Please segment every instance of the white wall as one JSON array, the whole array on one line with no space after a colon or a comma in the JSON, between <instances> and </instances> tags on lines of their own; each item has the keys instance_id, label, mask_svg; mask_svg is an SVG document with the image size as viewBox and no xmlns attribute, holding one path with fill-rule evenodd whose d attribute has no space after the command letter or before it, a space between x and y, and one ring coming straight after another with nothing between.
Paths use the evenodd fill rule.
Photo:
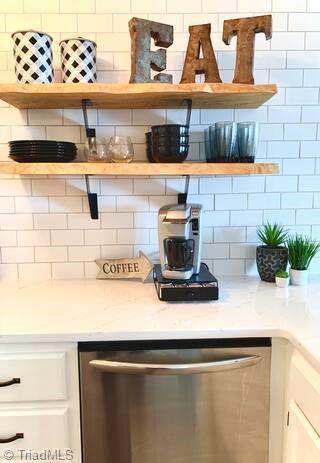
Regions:
<instances>
[{"instance_id":1,"label":"white wall","mask_svg":"<svg viewBox=\"0 0 320 463\"><path fill-rule=\"evenodd\" d=\"M256 42L255 83L277 83L280 91L270 102L257 110L197 110L193 112L190 160L203 159L203 129L209 124L219 120L258 120L261 124L261 138L258 161L279 162L282 176L229 177L192 179L190 200L202 203L205 209L205 221L203 255L216 275L255 273L255 227L268 220L281 222L290 228L320 239L320 115L319 98L320 76L320 2L316 0L192 0L77 0L73 2L65 0L0 0L0 82L14 82L11 33L17 29L30 28L46 31L54 37L56 81L60 81L58 44L61 39L81 35L96 40L98 45L98 82L128 82L130 63L130 40L127 23L132 16L144 17L174 25L175 42L168 50L168 71L174 75L174 81L179 82L188 38L188 25L211 22L214 44L222 77L225 82L232 81L235 43L228 47L221 40L224 19L272 12L274 33L272 41L265 41L263 34L258 34ZM84 183L82 178L24 178L3 176L0 180L0 214L1 278L63 278L94 277L96 273L95 259L101 256L115 257L135 255L141 249L153 258L157 258L157 241L156 218L158 208L163 204L176 201L176 193L184 188L182 179L123 179L97 178L92 180L92 190L99 193L100 221L90 221ZM40 138L71 140L82 146L84 139L81 111L77 110L39 110L19 111L0 102L0 161L7 160L7 141L11 139ZM150 124L183 121L185 110L90 110L90 122L97 127L98 135L107 139L114 134L127 134L133 138L136 160L145 160L144 134ZM320 259L314 263L313 271L320 273Z\"/></svg>"}]
</instances>

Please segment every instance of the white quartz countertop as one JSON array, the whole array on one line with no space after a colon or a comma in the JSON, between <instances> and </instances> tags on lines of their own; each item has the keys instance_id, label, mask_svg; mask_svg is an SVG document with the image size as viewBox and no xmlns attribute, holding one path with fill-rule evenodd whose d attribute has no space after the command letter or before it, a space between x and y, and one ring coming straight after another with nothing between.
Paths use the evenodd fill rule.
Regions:
<instances>
[{"instance_id":1,"label":"white quartz countertop","mask_svg":"<svg viewBox=\"0 0 320 463\"><path fill-rule=\"evenodd\" d=\"M31 282L21 281L0 283L0 343L23 342L61 342L197 338L258 337L282 337L290 340L305 353L316 367L320 370L320 277L312 279L308 287L290 287L286 289L277 288L274 284L264 283L254 277L219 279L220 293L220 301L206 303L165 303L158 300L153 283L142 283L135 281L78 280Z\"/></svg>"}]
</instances>

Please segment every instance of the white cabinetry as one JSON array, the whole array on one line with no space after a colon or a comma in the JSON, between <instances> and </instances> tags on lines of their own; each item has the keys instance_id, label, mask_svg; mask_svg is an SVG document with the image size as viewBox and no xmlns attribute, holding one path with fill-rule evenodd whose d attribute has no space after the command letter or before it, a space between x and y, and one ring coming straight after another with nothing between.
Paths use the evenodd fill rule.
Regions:
<instances>
[{"instance_id":1,"label":"white cabinetry","mask_svg":"<svg viewBox=\"0 0 320 463\"><path fill-rule=\"evenodd\" d=\"M0 345L0 460L4 455L4 450L13 452L15 457L14 461L26 461L25 452L31 452L29 460L40 459L35 457L38 453L47 454L45 460L50 460L54 454L56 462L64 458L71 461L71 454L73 463L81 463L81 454L79 396L78 373L77 348L75 344L58 344L54 345L41 344Z\"/></svg>"},{"instance_id":2,"label":"white cabinetry","mask_svg":"<svg viewBox=\"0 0 320 463\"><path fill-rule=\"evenodd\" d=\"M288 416L284 462L287 463L320 463L320 374L314 370L312 366L302 357L300 353L294 351L290 367L287 402L288 412Z\"/></svg>"}]
</instances>

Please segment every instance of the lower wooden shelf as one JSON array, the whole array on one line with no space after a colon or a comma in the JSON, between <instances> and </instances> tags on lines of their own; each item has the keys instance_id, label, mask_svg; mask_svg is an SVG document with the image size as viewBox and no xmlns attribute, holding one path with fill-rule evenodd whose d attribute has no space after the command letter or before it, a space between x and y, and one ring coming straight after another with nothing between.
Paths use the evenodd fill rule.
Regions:
<instances>
[{"instance_id":1,"label":"lower wooden shelf","mask_svg":"<svg viewBox=\"0 0 320 463\"><path fill-rule=\"evenodd\" d=\"M135 162L126 164L116 163L92 163L82 162L60 163L28 163L6 162L0 162L0 174L35 175L90 175L113 176L183 176L187 175L198 176L227 175L246 175L269 174L277 174L279 171L278 165L274 163L208 163L202 162L168 163L153 163Z\"/></svg>"}]
</instances>

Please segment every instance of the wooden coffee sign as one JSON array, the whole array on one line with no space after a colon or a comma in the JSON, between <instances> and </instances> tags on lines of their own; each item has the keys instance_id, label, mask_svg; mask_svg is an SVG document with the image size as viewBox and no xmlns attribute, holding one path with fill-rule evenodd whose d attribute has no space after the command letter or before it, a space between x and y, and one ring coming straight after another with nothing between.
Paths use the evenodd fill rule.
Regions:
<instances>
[{"instance_id":1,"label":"wooden coffee sign","mask_svg":"<svg viewBox=\"0 0 320 463\"><path fill-rule=\"evenodd\" d=\"M129 24L131 39L131 72L130 83L162 82L172 83L172 75L160 72L152 79L150 70L161 71L166 70L166 50L162 48L155 51L151 51L151 39L153 39L156 46L167 48L173 44L173 26L138 18L132 18ZM266 15L253 17L225 20L223 30L223 40L226 45L230 45L232 38L237 37L236 64L233 83L254 84L253 73L255 34L264 33L268 41L272 36L272 15ZM211 39L211 24L189 26L189 41L181 79L181 83L194 83L197 74L204 74L205 82L217 83L221 82L215 54Z\"/></svg>"},{"instance_id":2,"label":"wooden coffee sign","mask_svg":"<svg viewBox=\"0 0 320 463\"><path fill-rule=\"evenodd\" d=\"M151 271L154 266L141 250L138 257L134 258L108 259L101 259L95 260L99 268L99 271L96 278L99 279L142 279L143 281L147 278Z\"/></svg>"}]
</instances>

